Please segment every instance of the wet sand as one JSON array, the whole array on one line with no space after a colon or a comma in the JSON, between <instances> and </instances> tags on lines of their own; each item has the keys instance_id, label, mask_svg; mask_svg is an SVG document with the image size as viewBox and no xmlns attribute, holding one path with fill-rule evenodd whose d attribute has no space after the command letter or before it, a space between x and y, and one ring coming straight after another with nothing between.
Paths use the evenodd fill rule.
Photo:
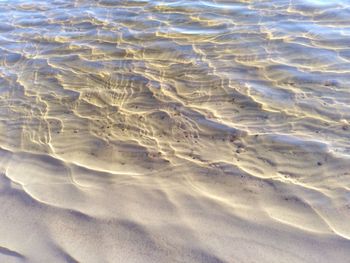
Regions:
<instances>
[{"instance_id":1,"label":"wet sand","mask_svg":"<svg viewBox=\"0 0 350 263\"><path fill-rule=\"evenodd\" d=\"M350 23L350 7L347 1L269 1L62 1L0 1L0 262L260 262L264 263L325 262L348 263L350 256Z\"/></svg>"}]
</instances>

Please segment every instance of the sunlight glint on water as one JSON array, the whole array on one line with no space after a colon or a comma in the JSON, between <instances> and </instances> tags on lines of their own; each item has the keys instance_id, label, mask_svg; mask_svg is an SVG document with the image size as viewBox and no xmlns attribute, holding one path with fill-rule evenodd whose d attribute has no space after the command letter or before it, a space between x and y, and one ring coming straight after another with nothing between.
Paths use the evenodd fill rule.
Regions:
<instances>
[{"instance_id":1,"label":"sunlight glint on water","mask_svg":"<svg viewBox=\"0 0 350 263\"><path fill-rule=\"evenodd\" d=\"M313 0L239 1L148 1L144 0L68 1L6 1L0 0L0 197L3 211L0 220L0 262L256 262L348 262L350 254L350 194L350 2L346 0L330 1Z\"/></svg>"}]
</instances>

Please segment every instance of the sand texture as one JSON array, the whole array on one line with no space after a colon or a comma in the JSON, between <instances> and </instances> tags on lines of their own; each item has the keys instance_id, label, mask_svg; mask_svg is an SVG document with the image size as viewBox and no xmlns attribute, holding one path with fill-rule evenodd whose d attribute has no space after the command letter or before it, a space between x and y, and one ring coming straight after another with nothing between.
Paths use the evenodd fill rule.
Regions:
<instances>
[{"instance_id":1,"label":"sand texture","mask_svg":"<svg viewBox=\"0 0 350 263\"><path fill-rule=\"evenodd\" d=\"M350 263L350 1L284 0L194 1L117 0L93 1L71 0L30 1L0 0L0 262L9 263L15 262L150 263L164 262L291 263Z\"/></svg>"}]
</instances>

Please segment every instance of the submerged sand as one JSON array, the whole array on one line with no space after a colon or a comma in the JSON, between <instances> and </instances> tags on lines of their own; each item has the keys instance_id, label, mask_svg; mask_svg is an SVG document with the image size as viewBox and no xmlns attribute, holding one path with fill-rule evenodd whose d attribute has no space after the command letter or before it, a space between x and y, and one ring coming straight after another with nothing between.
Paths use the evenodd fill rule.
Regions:
<instances>
[{"instance_id":1,"label":"submerged sand","mask_svg":"<svg viewBox=\"0 0 350 263\"><path fill-rule=\"evenodd\" d=\"M333 1L329 4L316 1L63 1L0 1L0 262L257 262L261 263L324 262L346 263L350 261L350 55L349 6L347 1Z\"/></svg>"}]
</instances>

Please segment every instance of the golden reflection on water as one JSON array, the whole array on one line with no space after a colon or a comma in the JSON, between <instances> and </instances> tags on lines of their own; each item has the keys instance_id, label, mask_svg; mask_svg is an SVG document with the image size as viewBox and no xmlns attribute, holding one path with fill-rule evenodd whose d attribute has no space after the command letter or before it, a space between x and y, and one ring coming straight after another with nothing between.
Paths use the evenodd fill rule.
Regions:
<instances>
[{"instance_id":1,"label":"golden reflection on water","mask_svg":"<svg viewBox=\"0 0 350 263\"><path fill-rule=\"evenodd\" d=\"M111 244L113 230L102 220L109 219L122 229L117 235L124 236L134 232L135 240L116 240L117 244L146 253L146 261L174 260L178 255L174 247L187 251L180 262L231 262L235 259L248 263L247 247L238 245L231 240L232 236L261 250L267 262L347 262L350 243L349 205L350 173L350 107L350 7L348 1L196 1L110 1L61 1L0 1L0 169L5 192L18 191L35 203L26 215L30 225L36 214L63 219L59 226L42 221L51 242L59 245L66 255L83 262L99 262L87 258L83 245L75 253L68 244L72 238L69 234L60 235L60 229L72 223L80 231L87 232L86 246L94 246L96 235L79 225L96 226L106 231L104 244ZM22 256L37 260L49 259L53 249L40 244L28 249L20 246L9 237L2 241ZM109 263L120 251L110 249L93 249L97 260L104 256ZM152 220L173 222L175 228L161 224L158 228L149 224ZM169 239L175 229L183 232L184 239ZM319 254L323 247L337 247L326 256ZM155 256L143 251L144 246L155 246ZM0 224L16 229L7 218L2 218ZM203 231L214 238L218 245L210 244ZM32 250L48 250L42 256L33 254ZM201 213L204 219L199 223L193 211ZM275 261L277 253L287 261ZM195 248L186 243L186 239L197 244ZM26 210L20 201L15 207ZM302 249L298 255L292 252L295 248ZM231 253L233 247L244 252ZM3 200L15 199L3 194ZM284 234L295 231L294 237ZM150 210L160 210L155 216ZM37 241L45 238L35 235ZM143 229L135 234L134 228ZM289 245L291 239L296 245ZM68 211L76 211L79 216Z\"/></svg>"}]
</instances>

